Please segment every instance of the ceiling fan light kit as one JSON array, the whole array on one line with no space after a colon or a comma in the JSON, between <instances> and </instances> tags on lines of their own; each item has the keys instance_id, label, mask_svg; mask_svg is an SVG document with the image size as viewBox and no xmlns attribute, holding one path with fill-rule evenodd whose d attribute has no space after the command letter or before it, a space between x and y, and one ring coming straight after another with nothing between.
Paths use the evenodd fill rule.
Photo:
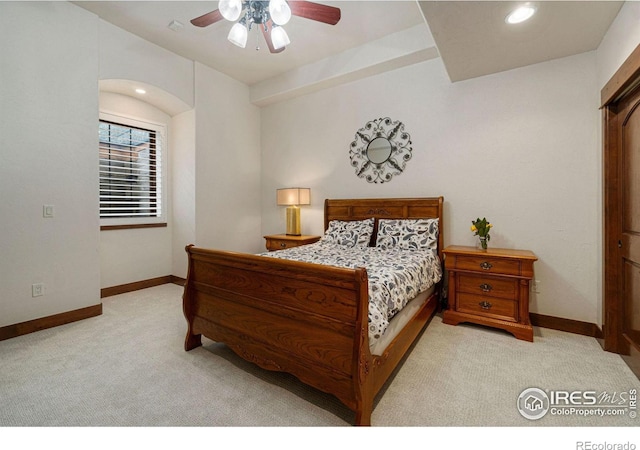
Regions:
<instances>
[{"instance_id":1,"label":"ceiling fan light kit","mask_svg":"<svg viewBox=\"0 0 640 450\"><path fill-rule=\"evenodd\" d=\"M259 25L271 53L278 53L284 50L286 46L290 44L290 38L282 26L288 23L293 15L329 24L334 25L341 19L341 13L339 8L302 0L219 0L218 9L191 20L192 24L199 27L205 27L223 19L234 21L241 19L232 26L227 38L230 42L239 47L245 48L249 32L254 24Z\"/></svg>"},{"instance_id":2,"label":"ceiling fan light kit","mask_svg":"<svg viewBox=\"0 0 640 450\"><path fill-rule=\"evenodd\" d=\"M232 43L242 48L246 47L248 33L252 28L253 24L263 25L264 33L271 33L271 41L275 50L284 49L290 42L289 38L283 28L276 27L276 25L284 25L291 19L291 9L285 0L276 0L258 1L246 0L243 2L240 0L222 0L218 3L220 12L224 18L230 21L236 21L241 15L242 11L245 11L242 19L234 24L228 36L228 40ZM271 22L271 29L268 27Z\"/></svg>"}]
</instances>

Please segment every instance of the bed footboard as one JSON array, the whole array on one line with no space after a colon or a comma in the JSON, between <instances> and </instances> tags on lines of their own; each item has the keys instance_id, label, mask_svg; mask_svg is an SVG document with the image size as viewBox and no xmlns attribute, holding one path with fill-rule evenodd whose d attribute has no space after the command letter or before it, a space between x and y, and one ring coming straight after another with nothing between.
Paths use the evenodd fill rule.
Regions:
<instances>
[{"instance_id":1,"label":"bed footboard","mask_svg":"<svg viewBox=\"0 0 640 450\"><path fill-rule=\"evenodd\" d=\"M372 357L369 350L367 325L368 303L367 273L365 269L345 269L237 253L204 249L188 246L189 267L183 298L183 311L188 324L185 346L187 351L201 345L201 334L217 342L223 342L241 357L266 369L290 373L305 383L335 396L356 413L356 424L370 425L375 383L371 377Z\"/></svg>"}]
</instances>

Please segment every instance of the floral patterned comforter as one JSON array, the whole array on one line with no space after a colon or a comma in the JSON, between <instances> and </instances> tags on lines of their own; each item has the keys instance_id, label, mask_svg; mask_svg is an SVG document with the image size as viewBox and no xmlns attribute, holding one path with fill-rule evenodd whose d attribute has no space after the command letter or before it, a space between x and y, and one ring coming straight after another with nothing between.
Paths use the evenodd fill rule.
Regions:
<instances>
[{"instance_id":1,"label":"floral patterned comforter","mask_svg":"<svg viewBox=\"0 0 640 450\"><path fill-rule=\"evenodd\" d=\"M383 249L376 247L348 247L320 241L316 243L273 252L261 253L261 256L285 259L348 268L365 267L368 273L369 305L368 317L370 346L383 335L391 319L412 299L421 292L429 288L442 278L442 269L437 253L430 249L417 250Z\"/></svg>"}]
</instances>

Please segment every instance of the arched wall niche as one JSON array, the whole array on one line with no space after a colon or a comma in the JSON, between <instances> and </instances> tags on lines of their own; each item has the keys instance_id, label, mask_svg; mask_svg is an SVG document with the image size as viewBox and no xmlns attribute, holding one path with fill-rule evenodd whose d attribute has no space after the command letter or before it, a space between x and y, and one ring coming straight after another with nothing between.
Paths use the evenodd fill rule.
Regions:
<instances>
[{"instance_id":1,"label":"arched wall niche","mask_svg":"<svg viewBox=\"0 0 640 450\"><path fill-rule=\"evenodd\" d=\"M194 108L183 100L176 96L162 89L150 84L133 80L117 79L106 79L99 81L99 90L102 92L108 92L126 95L141 101L148 103L164 112L172 117ZM135 89L142 89L146 92L143 94L138 94Z\"/></svg>"},{"instance_id":2,"label":"arched wall niche","mask_svg":"<svg viewBox=\"0 0 640 450\"><path fill-rule=\"evenodd\" d=\"M187 269L184 248L186 243L195 243L195 111L192 105L164 90L148 83L119 79L108 79L99 81L99 104L100 112L166 126L167 135L165 160L166 176L166 198L167 226L141 229L121 229L101 232L100 247L101 269L101 289L172 275L185 278ZM130 252L137 254L136 259L122 261L121 255ZM137 94L135 89L145 89L145 94Z\"/></svg>"}]
</instances>

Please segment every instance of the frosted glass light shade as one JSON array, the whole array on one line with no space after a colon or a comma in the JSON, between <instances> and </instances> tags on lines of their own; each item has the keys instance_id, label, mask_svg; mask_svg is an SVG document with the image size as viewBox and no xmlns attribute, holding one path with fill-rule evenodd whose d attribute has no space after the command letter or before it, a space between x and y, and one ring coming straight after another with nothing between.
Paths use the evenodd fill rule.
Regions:
<instances>
[{"instance_id":1,"label":"frosted glass light shade","mask_svg":"<svg viewBox=\"0 0 640 450\"><path fill-rule=\"evenodd\" d=\"M286 45L290 44L290 40L285 30L281 27L273 27L271 31L271 37L274 49L278 50L279 49L286 46Z\"/></svg>"},{"instance_id":2,"label":"frosted glass light shade","mask_svg":"<svg viewBox=\"0 0 640 450\"><path fill-rule=\"evenodd\" d=\"M240 16L242 9L242 4L241 0L220 0L218 7L221 14L226 20L233 21L237 20Z\"/></svg>"},{"instance_id":3,"label":"frosted glass light shade","mask_svg":"<svg viewBox=\"0 0 640 450\"><path fill-rule=\"evenodd\" d=\"M235 45L242 48L245 48L247 41L248 35L248 31L246 27L242 23L238 22L232 27L228 35L228 40Z\"/></svg>"},{"instance_id":4,"label":"frosted glass light shade","mask_svg":"<svg viewBox=\"0 0 640 450\"><path fill-rule=\"evenodd\" d=\"M285 0L270 0L269 5L269 13L274 23L278 25L285 25L290 19L292 14L290 8Z\"/></svg>"}]
</instances>

